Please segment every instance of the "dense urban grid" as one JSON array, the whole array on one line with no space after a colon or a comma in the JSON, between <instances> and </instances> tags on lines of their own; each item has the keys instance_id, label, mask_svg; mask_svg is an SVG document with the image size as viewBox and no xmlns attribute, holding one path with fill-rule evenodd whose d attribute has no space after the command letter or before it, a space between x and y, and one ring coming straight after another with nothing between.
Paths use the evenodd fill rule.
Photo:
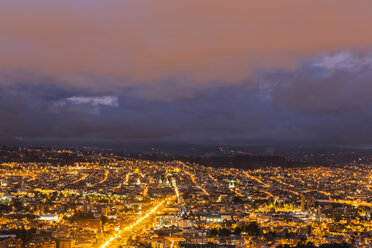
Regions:
<instances>
[{"instance_id":1,"label":"dense urban grid","mask_svg":"<svg viewBox=\"0 0 372 248\"><path fill-rule=\"evenodd\" d=\"M97 158L65 163L40 161L30 162L1 162L0 169L1 202L0 207L0 247L56 248L87 247L103 248L108 247L145 247L162 248L169 247L323 247L372 247L372 166L367 164L344 165L335 167L315 166L287 168L278 166L247 170L221 167L217 168L179 160L153 161L137 158L118 157L114 154L93 152L86 158ZM40 150L40 156L67 157L71 154L83 157L78 151L55 149L45 155Z\"/></svg>"}]
</instances>

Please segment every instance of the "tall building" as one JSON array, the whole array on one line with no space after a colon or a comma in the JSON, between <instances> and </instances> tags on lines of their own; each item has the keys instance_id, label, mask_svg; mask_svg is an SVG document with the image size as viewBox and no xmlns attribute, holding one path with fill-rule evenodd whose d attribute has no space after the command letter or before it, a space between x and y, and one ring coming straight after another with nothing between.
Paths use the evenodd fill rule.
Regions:
<instances>
[{"instance_id":1,"label":"tall building","mask_svg":"<svg viewBox=\"0 0 372 248\"><path fill-rule=\"evenodd\" d=\"M314 198L310 196L306 196L302 194L301 197L301 210L302 212L306 212L309 211L314 210L315 206L315 202Z\"/></svg>"},{"instance_id":2,"label":"tall building","mask_svg":"<svg viewBox=\"0 0 372 248\"><path fill-rule=\"evenodd\" d=\"M306 211L305 206L305 196L301 194L301 212L305 212Z\"/></svg>"},{"instance_id":3,"label":"tall building","mask_svg":"<svg viewBox=\"0 0 372 248\"><path fill-rule=\"evenodd\" d=\"M178 204L183 204L183 197L181 194L178 198Z\"/></svg>"}]
</instances>

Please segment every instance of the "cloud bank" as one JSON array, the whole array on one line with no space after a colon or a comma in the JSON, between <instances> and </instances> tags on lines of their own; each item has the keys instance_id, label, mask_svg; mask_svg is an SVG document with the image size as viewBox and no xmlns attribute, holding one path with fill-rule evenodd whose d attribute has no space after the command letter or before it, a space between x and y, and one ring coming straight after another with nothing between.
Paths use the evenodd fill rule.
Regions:
<instances>
[{"instance_id":1,"label":"cloud bank","mask_svg":"<svg viewBox=\"0 0 372 248\"><path fill-rule=\"evenodd\" d=\"M78 89L63 85L49 85L49 79L33 78L37 83L16 83L2 88L0 94L1 138L23 137L28 138L63 138L152 142L156 141L224 143L248 143L252 142L269 143L346 144L369 144L372 136L369 130L372 123L372 100L369 93L372 89L372 63L366 63L372 56L348 53L329 54L306 61L296 70L283 70L265 74L250 82L242 85L222 85L199 88L187 97L170 101L146 98L135 92L139 89L125 88L114 95L97 96L96 90ZM91 112L98 106L100 111ZM338 63L329 62L334 60L344 62ZM144 85L142 91L149 90ZM341 57L350 61L343 61Z\"/></svg>"}]
</instances>

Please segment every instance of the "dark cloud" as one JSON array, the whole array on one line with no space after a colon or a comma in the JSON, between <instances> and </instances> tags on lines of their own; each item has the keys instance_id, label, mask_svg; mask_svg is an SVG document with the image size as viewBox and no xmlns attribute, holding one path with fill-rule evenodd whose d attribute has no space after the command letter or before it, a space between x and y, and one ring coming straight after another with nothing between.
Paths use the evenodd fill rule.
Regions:
<instances>
[{"instance_id":1,"label":"dark cloud","mask_svg":"<svg viewBox=\"0 0 372 248\"><path fill-rule=\"evenodd\" d=\"M369 94L372 89L371 57L365 54L343 53L327 55L305 61L299 69L288 71L280 71L263 74L255 81L250 80L238 85L228 85L220 83L198 87L186 87L176 81L164 83L164 87L142 86L100 90L75 87L62 83L56 79L21 73L2 72L0 77L11 82L0 89L0 138L14 138L81 139L131 141L143 142L158 141L233 143L257 142L331 144L370 144L372 133L368 130L372 123L372 99ZM167 96L180 90L179 97L173 98Z\"/></svg>"}]
</instances>

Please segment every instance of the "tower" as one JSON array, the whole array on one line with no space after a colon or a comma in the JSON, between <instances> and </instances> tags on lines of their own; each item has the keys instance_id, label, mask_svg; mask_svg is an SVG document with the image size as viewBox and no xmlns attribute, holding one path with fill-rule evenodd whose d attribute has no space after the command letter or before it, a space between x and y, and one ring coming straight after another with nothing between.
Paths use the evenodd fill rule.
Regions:
<instances>
[{"instance_id":1,"label":"tower","mask_svg":"<svg viewBox=\"0 0 372 248\"><path fill-rule=\"evenodd\" d=\"M301 196L301 212L305 212L306 210L305 206L305 202L306 200L304 195L302 193Z\"/></svg>"}]
</instances>

